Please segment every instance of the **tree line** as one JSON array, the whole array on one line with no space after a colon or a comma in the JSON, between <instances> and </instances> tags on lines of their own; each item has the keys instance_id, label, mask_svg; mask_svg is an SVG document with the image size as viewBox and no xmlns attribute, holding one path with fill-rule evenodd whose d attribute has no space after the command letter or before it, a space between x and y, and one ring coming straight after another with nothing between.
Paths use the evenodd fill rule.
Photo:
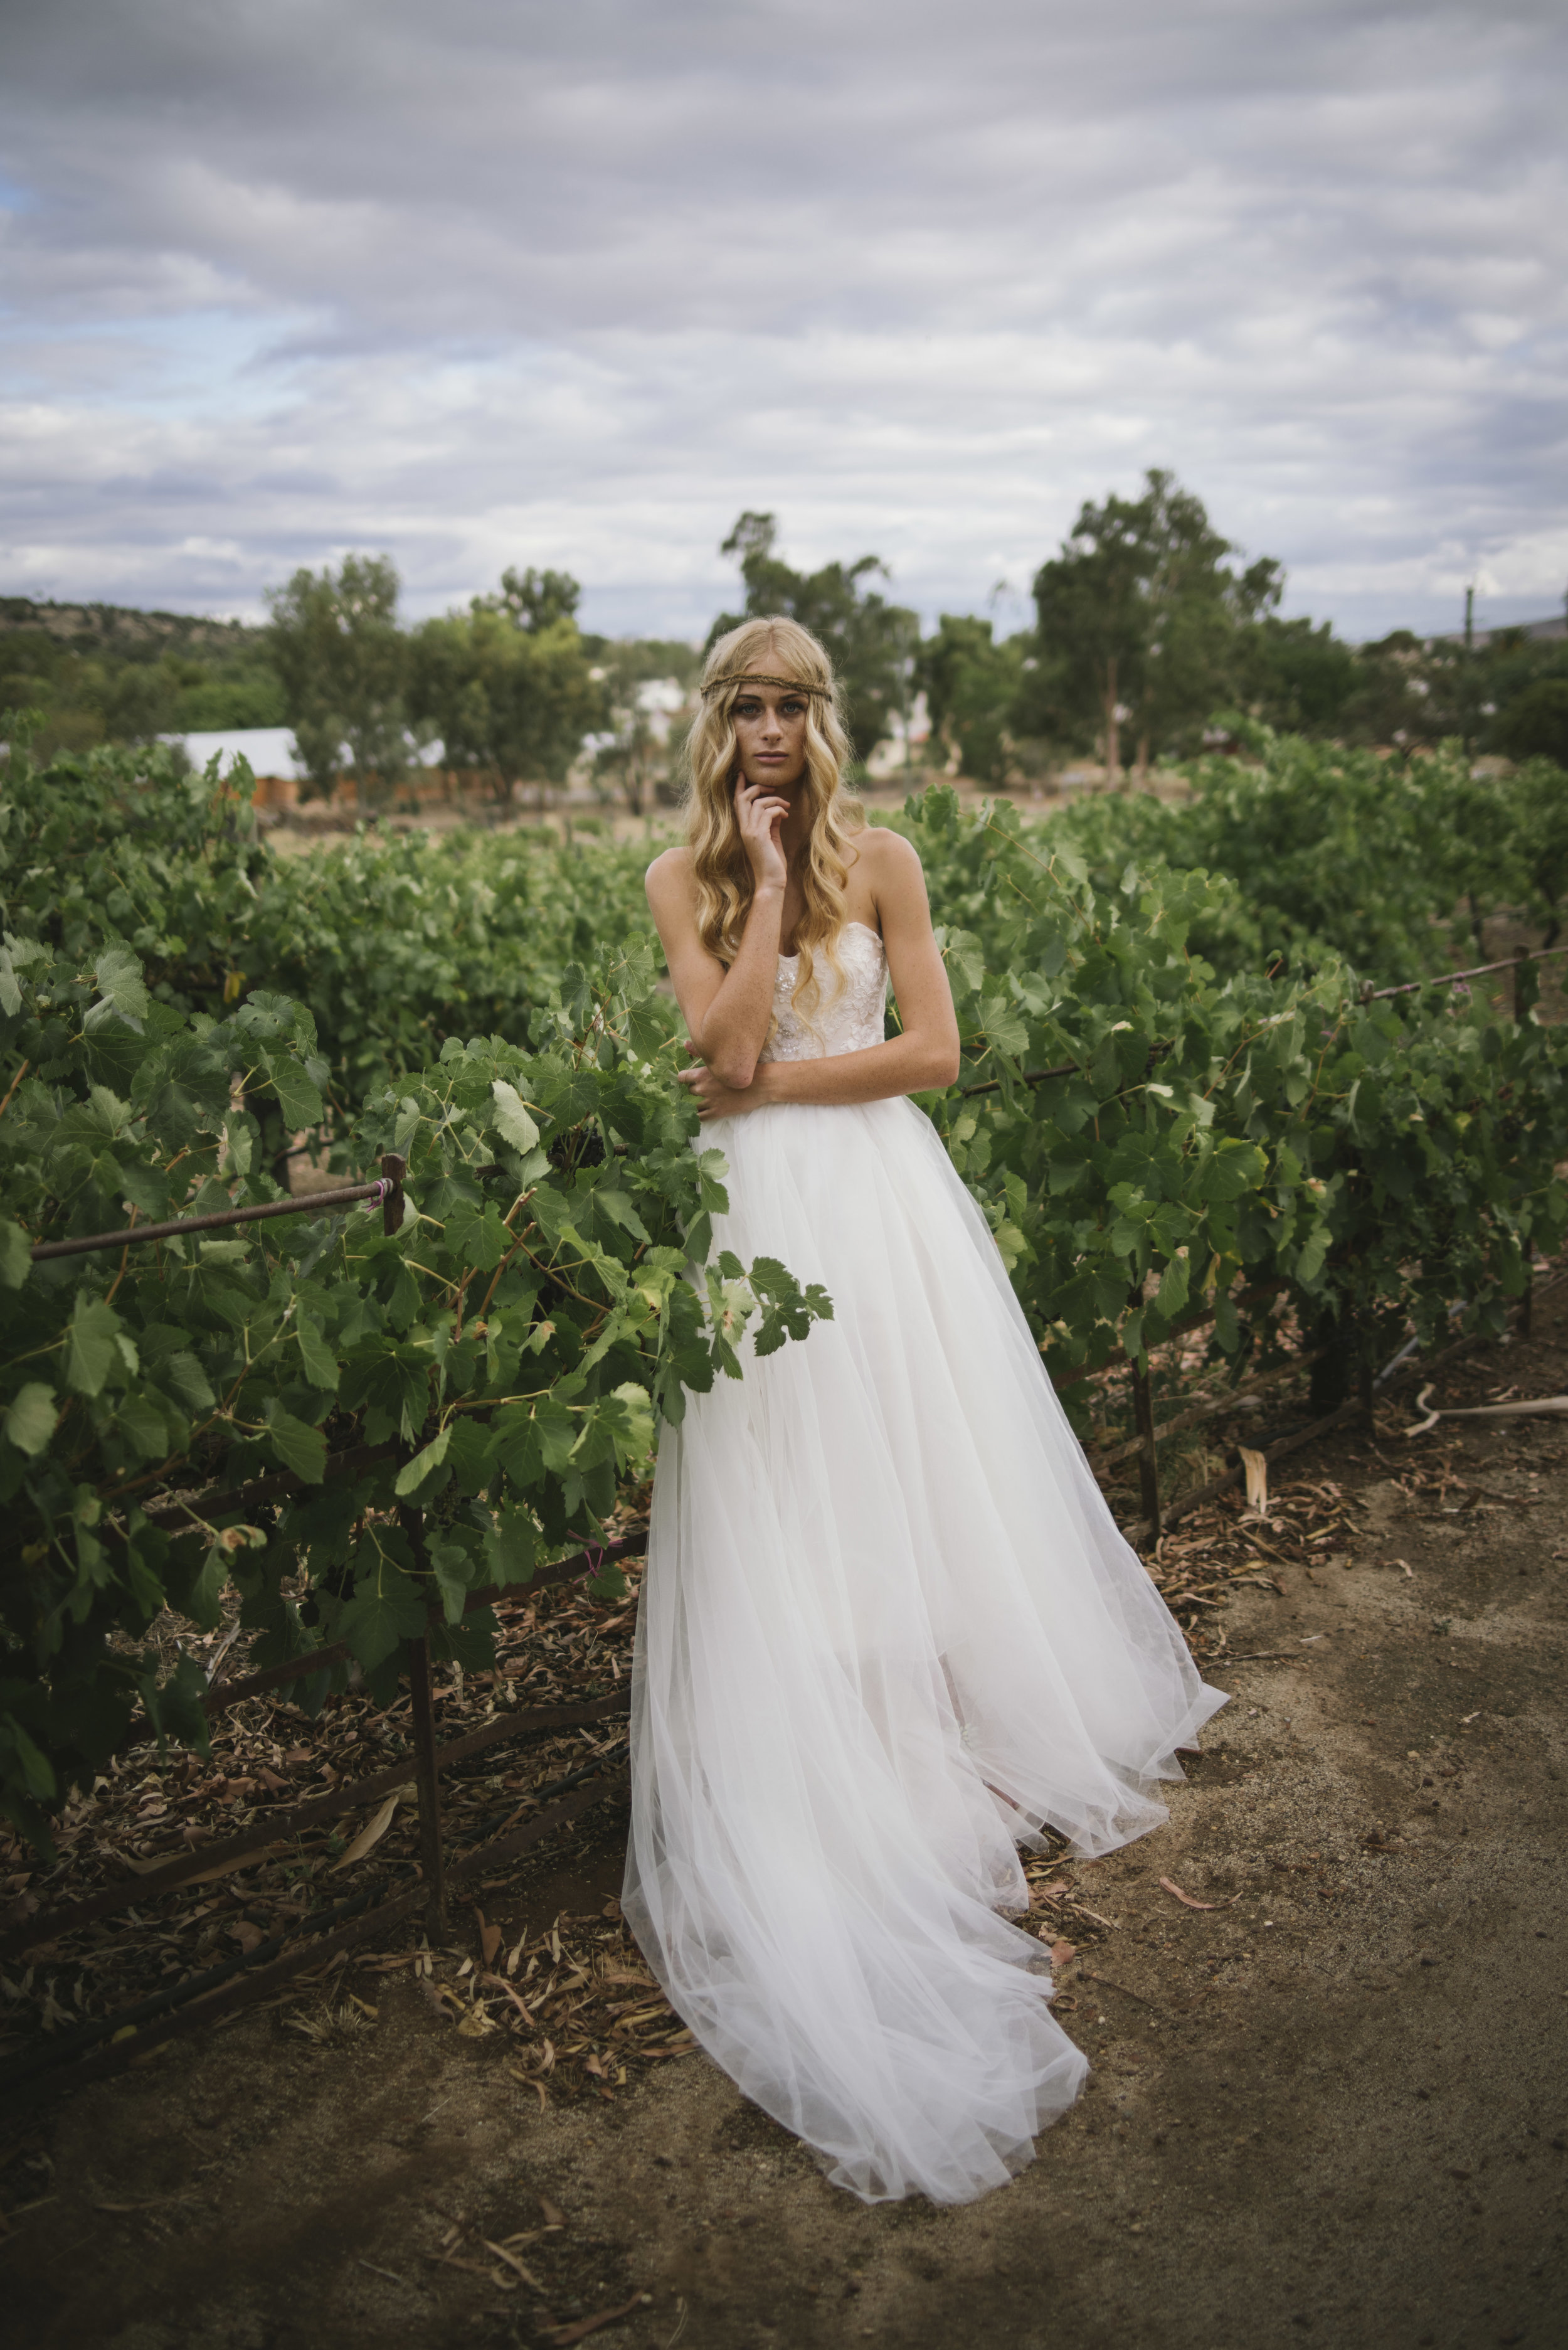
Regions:
<instances>
[{"instance_id":1,"label":"tree line","mask_svg":"<svg viewBox=\"0 0 1568 2350\"><path fill-rule=\"evenodd\" d=\"M773 513L743 511L722 548L739 567L742 607L715 616L706 645L747 616L788 612L824 639L846 683L856 758L910 733L920 696L930 723L921 761L992 785L1041 779L1085 754L1100 760L1112 785L1263 727L1407 755L1449 739L1475 753L1568 763L1568 643L1500 629L1479 646L1399 630L1373 644L1350 645L1325 622L1281 616L1284 567L1266 555L1248 561L1168 472L1149 470L1138 494L1085 503L1066 539L1033 575L1032 623L1007 637L975 614L942 614L931 634L891 596L888 567L873 554L802 572L783 559ZM351 553L337 568L301 569L270 595L265 629L205 627L211 644L175 644L145 630L116 650L104 631L88 652L0 613L0 701L42 710L44 751L210 725L289 724L311 794L328 794L347 776L367 806L397 790L425 743L441 743L443 764L511 804L520 784L561 782L586 756L600 786L641 812L671 791L670 712L650 690L661 680L689 692L702 654L684 641L603 638L579 625L580 585L564 570L507 568L497 589L408 629L399 619L400 578L389 556Z\"/></svg>"},{"instance_id":2,"label":"tree line","mask_svg":"<svg viewBox=\"0 0 1568 2350\"><path fill-rule=\"evenodd\" d=\"M670 736L645 689L662 679L691 690L707 648L748 615L784 611L799 619L826 642L846 681L855 754L862 761L908 717L919 685L919 618L890 601L875 583L887 570L875 556L803 575L777 556L774 516L746 511L722 546L740 567L744 609L717 615L703 647L651 639L607 639L582 631L576 617L581 587L565 571L507 568L497 591L471 598L468 607L402 630L397 619L399 577L389 556L348 556L337 572L302 569L269 598L273 658L311 789L328 791L347 766L366 802L401 780L422 737L441 740L444 766L488 782L503 806L527 782L562 782L588 747L595 773L642 813L670 783Z\"/></svg>"},{"instance_id":3,"label":"tree line","mask_svg":"<svg viewBox=\"0 0 1568 2350\"><path fill-rule=\"evenodd\" d=\"M40 755L86 752L103 743L135 743L190 732L282 725L286 723L282 691L264 629L240 622L95 603L73 604L4 597L0 601L0 708L32 712L34 746Z\"/></svg>"},{"instance_id":4,"label":"tree line","mask_svg":"<svg viewBox=\"0 0 1568 2350\"><path fill-rule=\"evenodd\" d=\"M986 619L945 614L919 650L918 667L938 745L961 771L992 784L1044 773L1065 755L1098 756L1114 785L1129 766L1140 777L1156 760L1190 757L1216 743L1244 741L1252 726L1406 754L1456 738L1469 752L1568 762L1568 641L1531 639L1522 629L1493 631L1482 649L1401 630L1357 648L1336 637L1330 623L1280 616L1285 572L1271 556L1241 563L1238 549L1214 530L1201 501L1163 471L1150 470L1139 496L1085 503L1062 547L1034 574L1034 624L1000 641Z\"/></svg>"}]
</instances>

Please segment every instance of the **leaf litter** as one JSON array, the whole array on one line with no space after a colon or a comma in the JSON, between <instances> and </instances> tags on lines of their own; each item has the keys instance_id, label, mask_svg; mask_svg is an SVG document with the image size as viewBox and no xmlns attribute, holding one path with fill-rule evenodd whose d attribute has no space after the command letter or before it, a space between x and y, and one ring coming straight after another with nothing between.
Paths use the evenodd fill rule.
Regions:
<instances>
[{"instance_id":1,"label":"leaf litter","mask_svg":"<svg viewBox=\"0 0 1568 2350\"><path fill-rule=\"evenodd\" d=\"M0 1926L9 1929L266 1820L340 1783L410 1761L410 1783L362 1814L336 1815L26 1952L0 1970L0 2064L278 1939L290 1950L306 1917L351 1894L367 1866L383 1898L418 1882L418 1828L407 1694L380 1709L359 1689L329 1697L314 1722L286 1688L244 1701L213 1720L209 1759L142 1746L113 1758L90 1791L74 1796L59 1820L52 1865L0 1828ZM594 1832L592 1813L586 1822L450 1898L451 1948L431 1951L412 1921L393 1936L410 1948L353 1950L298 1977L269 2004L284 2026L317 2046L351 2045L377 2022L376 1980L410 1969L441 2023L464 2038L498 2040L512 2054L514 2075L541 2100L612 2097L632 2073L690 2051L692 2036L669 2007L612 1902L592 1916L564 1915L510 1943L494 1912L514 1903L536 1858ZM629 1672L639 1567L628 1565L629 1596L599 1600L581 1583L519 1590L497 1603L493 1669L436 1673L437 1736L444 1745L504 1712L608 1696ZM442 1815L449 1861L524 1821L557 1779L625 1746L624 1725L614 1721L493 1747L441 1773ZM181 1648L204 1665L223 1650L226 1671L244 1673L246 1639L231 1622L209 1636L169 1617L154 1628L171 1664Z\"/></svg>"}]
</instances>

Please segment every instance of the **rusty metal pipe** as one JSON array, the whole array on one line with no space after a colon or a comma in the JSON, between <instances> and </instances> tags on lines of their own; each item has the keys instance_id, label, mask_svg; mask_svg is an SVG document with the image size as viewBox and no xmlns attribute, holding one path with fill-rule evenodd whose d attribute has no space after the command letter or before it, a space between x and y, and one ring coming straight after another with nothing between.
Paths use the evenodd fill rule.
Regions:
<instances>
[{"instance_id":1,"label":"rusty metal pipe","mask_svg":"<svg viewBox=\"0 0 1568 2350\"><path fill-rule=\"evenodd\" d=\"M387 1196L382 1181L339 1188L304 1196L206 1214L179 1218L154 1224L127 1227L114 1232L35 1245L30 1252L32 1261L38 1262L171 1239L284 1216L316 1213L323 1209L367 1200L381 1201Z\"/></svg>"}]
</instances>

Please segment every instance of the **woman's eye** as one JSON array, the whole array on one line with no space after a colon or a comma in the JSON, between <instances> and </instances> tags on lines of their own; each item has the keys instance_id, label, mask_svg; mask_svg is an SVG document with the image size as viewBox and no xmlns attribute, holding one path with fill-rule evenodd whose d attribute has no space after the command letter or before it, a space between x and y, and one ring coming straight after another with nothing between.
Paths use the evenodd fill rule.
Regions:
<instances>
[{"instance_id":1,"label":"woman's eye","mask_svg":"<svg viewBox=\"0 0 1568 2350\"><path fill-rule=\"evenodd\" d=\"M780 706L782 715L792 717L804 714L805 705L801 701L791 699L783 702Z\"/></svg>"},{"instance_id":2,"label":"woman's eye","mask_svg":"<svg viewBox=\"0 0 1568 2350\"><path fill-rule=\"evenodd\" d=\"M753 701L739 701L733 707L733 716L749 719L756 717L760 712L761 705Z\"/></svg>"}]
</instances>

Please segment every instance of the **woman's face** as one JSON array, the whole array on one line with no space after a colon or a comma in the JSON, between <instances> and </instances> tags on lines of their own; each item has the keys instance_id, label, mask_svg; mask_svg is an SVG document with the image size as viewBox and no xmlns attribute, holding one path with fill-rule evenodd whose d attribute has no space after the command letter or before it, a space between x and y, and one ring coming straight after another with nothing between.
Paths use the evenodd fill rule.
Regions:
<instances>
[{"instance_id":1,"label":"woman's face","mask_svg":"<svg viewBox=\"0 0 1568 2350\"><path fill-rule=\"evenodd\" d=\"M792 689L761 685L744 689L732 706L732 717L737 742L737 782L788 791L805 773L808 697Z\"/></svg>"}]
</instances>

